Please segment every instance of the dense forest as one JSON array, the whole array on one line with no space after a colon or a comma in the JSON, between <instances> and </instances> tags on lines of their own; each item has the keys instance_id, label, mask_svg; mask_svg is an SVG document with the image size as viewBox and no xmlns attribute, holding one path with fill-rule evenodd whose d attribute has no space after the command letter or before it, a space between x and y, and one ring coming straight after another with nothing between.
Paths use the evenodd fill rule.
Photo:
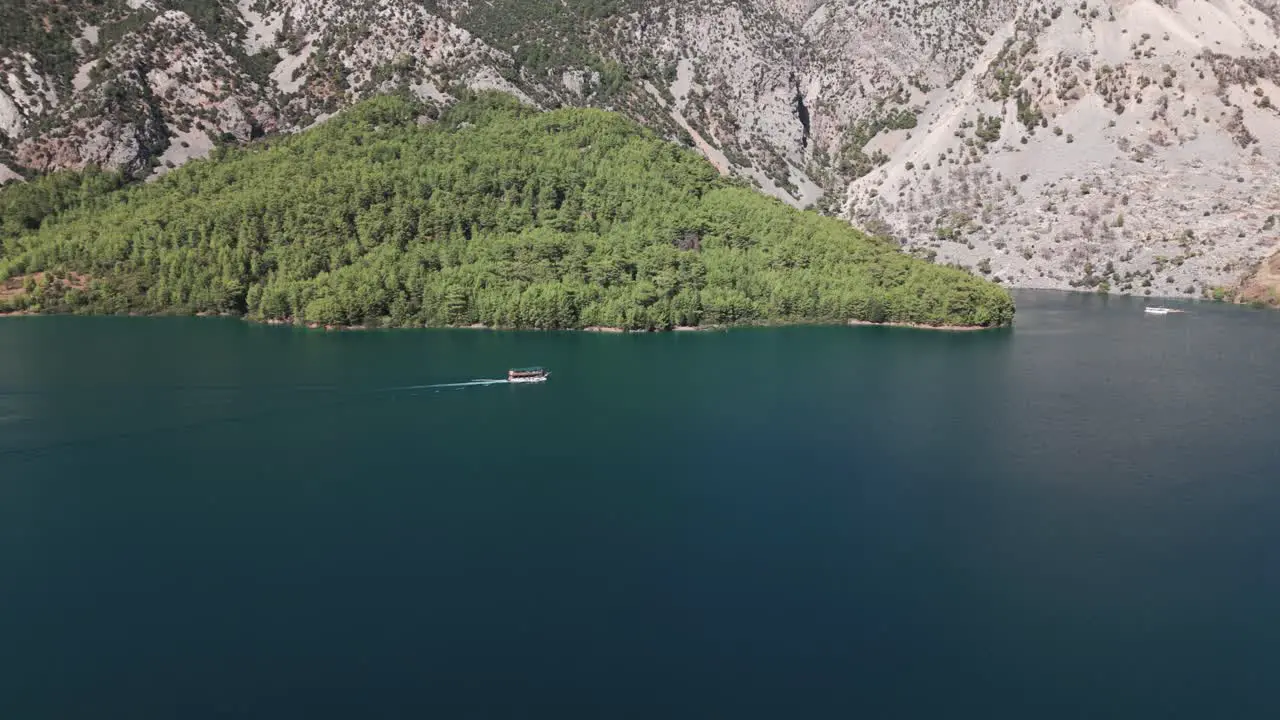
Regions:
<instances>
[{"instance_id":1,"label":"dense forest","mask_svg":"<svg viewBox=\"0 0 1280 720\"><path fill-rule=\"evenodd\" d=\"M650 329L717 324L862 320L976 326L1011 323L1014 303L1005 289L961 271L915 260L835 219L799 211L725 179L695 153L664 141L618 114L578 108L539 113L501 94L469 96L431 123L411 100L391 95L367 101L314 129L291 137L265 139L245 149L222 148L152 183L123 186L117 177L94 172L61 174L0 192L0 311L103 313L233 313L259 319L339 325L558 328L601 326Z\"/></svg>"}]
</instances>

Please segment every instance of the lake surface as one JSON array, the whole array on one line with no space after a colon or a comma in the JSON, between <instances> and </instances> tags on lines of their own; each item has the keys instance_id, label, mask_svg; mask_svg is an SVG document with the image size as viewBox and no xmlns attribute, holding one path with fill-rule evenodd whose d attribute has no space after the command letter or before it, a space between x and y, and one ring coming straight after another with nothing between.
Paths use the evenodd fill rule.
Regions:
<instances>
[{"instance_id":1,"label":"lake surface","mask_svg":"<svg viewBox=\"0 0 1280 720\"><path fill-rule=\"evenodd\" d=\"M962 335L882 328L792 328L656 335L434 331L331 333L256 326L232 320L49 317L0 319L0 717L9 718L800 718L1235 718L1276 716L1280 608L1280 314L1196 304L1186 316L1144 317L1139 299L1023 292L1015 329ZM534 364L553 370L547 384L419 388L503 376L507 368Z\"/></svg>"}]
</instances>

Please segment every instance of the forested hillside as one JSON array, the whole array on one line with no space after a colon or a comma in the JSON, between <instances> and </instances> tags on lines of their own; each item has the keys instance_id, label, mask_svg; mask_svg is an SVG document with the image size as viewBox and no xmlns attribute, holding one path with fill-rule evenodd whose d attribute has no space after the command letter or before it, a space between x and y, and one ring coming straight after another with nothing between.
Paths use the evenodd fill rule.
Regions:
<instances>
[{"instance_id":1,"label":"forested hillside","mask_svg":"<svg viewBox=\"0 0 1280 720\"><path fill-rule=\"evenodd\" d=\"M455 105L435 123L426 123L413 100L383 96L363 103L311 131L238 149L223 148L150 184L117 188L112 175L67 175L0 191L2 310L93 313L235 313L258 319L342 325L573 328L598 325L638 329L715 324L864 320L990 327L1012 321L1013 303L1005 289L961 271L909 258L885 242L862 235L839 220L801 212L723 178L702 158L613 113L578 108L539 113L498 94L481 94Z\"/></svg>"}]
</instances>

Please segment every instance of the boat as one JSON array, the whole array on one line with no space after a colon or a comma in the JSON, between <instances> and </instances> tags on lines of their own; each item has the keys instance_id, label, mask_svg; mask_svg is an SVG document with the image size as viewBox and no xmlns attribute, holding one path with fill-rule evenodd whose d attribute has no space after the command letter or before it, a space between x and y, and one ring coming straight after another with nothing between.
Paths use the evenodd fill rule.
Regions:
<instances>
[{"instance_id":1,"label":"boat","mask_svg":"<svg viewBox=\"0 0 1280 720\"><path fill-rule=\"evenodd\" d=\"M527 383L542 382L546 381L550 373L543 368L539 367L510 369L508 372L508 381L512 383Z\"/></svg>"},{"instance_id":2,"label":"boat","mask_svg":"<svg viewBox=\"0 0 1280 720\"><path fill-rule=\"evenodd\" d=\"M1169 308L1156 306L1148 306L1143 309L1146 314L1161 315L1183 313L1183 310Z\"/></svg>"}]
</instances>

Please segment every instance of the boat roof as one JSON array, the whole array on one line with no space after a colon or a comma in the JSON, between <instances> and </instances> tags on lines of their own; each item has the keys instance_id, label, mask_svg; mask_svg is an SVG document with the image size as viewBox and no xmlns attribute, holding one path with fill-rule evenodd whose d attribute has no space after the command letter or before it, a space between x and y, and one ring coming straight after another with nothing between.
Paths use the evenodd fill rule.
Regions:
<instances>
[{"instance_id":1,"label":"boat roof","mask_svg":"<svg viewBox=\"0 0 1280 720\"><path fill-rule=\"evenodd\" d=\"M514 368L510 371L515 372L540 372L544 371L544 368L535 366L535 367Z\"/></svg>"}]
</instances>

